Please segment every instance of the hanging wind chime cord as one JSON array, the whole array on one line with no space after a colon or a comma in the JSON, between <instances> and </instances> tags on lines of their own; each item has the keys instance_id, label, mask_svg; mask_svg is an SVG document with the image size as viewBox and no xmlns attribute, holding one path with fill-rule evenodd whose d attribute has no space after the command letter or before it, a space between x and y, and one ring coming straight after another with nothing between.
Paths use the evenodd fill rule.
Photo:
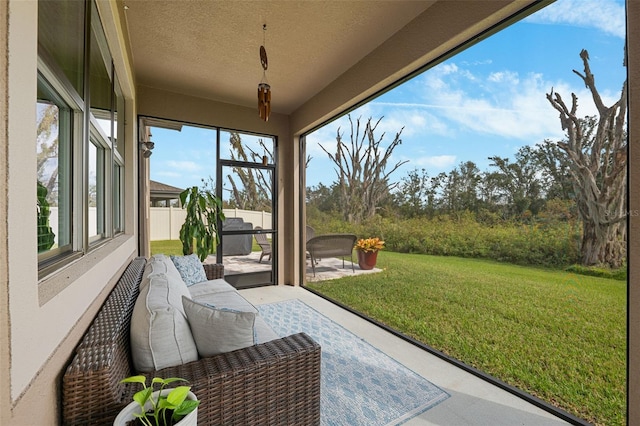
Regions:
<instances>
[{"instance_id":1,"label":"hanging wind chime cord","mask_svg":"<svg viewBox=\"0 0 640 426\"><path fill-rule=\"evenodd\" d=\"M267 55L265 46L266 42L266 24L263 24L263 44L260 48L260 58L263 69L263 76L261 81L258 86L258 101L259 117L266 122L268 120L270 113L270 109L271 93L270 86L267 81L266 72L268 65Z\"/></svg>"}]
</instances>

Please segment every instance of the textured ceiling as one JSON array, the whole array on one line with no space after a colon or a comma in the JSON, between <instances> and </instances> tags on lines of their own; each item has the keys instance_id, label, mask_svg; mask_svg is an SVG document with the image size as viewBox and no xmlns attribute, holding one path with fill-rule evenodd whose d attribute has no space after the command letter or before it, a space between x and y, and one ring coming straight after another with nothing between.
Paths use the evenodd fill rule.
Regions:
<instances>
[{"instance_id":1,"label":"textured ceiling","mask_svg":"<svg viewBox=\"0 0 640 426\"><path fill-rule=\"evenodd\" d=\"M137 84L251 107L257 105L257 86L263 75L258 50L264 38L269 62L266 78L272 89L272 111L290 114L433 4L436 0L422 1L267 1L125 0L125 12L131 45ZM267 24L267 32L263 32L263 24Z\"/></svg>"}]
</instances>

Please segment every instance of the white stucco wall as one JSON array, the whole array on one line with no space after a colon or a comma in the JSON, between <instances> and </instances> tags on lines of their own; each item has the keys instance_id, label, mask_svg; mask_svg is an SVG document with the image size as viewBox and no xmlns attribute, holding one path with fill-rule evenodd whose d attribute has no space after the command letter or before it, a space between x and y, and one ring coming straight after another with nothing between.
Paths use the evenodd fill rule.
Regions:
<instances>
[{"instance_id":1,"label":"white stucco wall","mask_svg":"<svg viewBox=\"0 0 640 426\"><path fill-rule=\"evenodd\" d=\"M7 233L8 255L7 264L9 305L10 377L11 401L17 401L39 375L43 367L100 294L113 282L114 276L138 250L132 211L135 211L135 191L127 190L125 203L128 207L125 222L128 227L127 232L47 277L39 282L37 250L34 225L36 221L36 153L35 148L36 126L35 104L37 89L37 1L11 0L9 4L8 25L8 83L7 176L8 184ZM129 142L125 181L128 188L136 188L135 171L135 143ZM133 109L127 113L128 123L135 123L135 114ZM129 128L127 139L135 142L135 130Z\"/></svg>"},{"instance_id":2,"label":"white stucco wall","mask_svg":"<svg viewBox=\"0 0 640 426\"><path fill-rule=\"evenodd\" d=\"M28 238L28 230L33 230L37 212L29 206L34 206L35 188L32 184L36 171L34 141L36 126L34 108L37 85L37 2L21 2L11 1L9 5L9 75L8 190L8 221L10 225L8 232L8 261L11 331L11 381L12 399L16 398L24 389L59 341L56 337L48 334L48 327L44 327L44 336L38 329L41 322L41 312L38 302L37 253L36 238ZM31 325L27 331L27 324Z\"/></svg>"}]
</instances>

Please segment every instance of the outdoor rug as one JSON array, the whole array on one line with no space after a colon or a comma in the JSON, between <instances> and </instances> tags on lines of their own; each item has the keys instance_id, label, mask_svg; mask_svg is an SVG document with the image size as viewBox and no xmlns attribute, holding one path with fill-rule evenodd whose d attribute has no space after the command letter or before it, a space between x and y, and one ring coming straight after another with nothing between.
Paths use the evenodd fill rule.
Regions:
<instances>
[{"instance_id":1,"label":"outdoor rug","mask_svg":"<svg viewBox=\"0 0 640 426\"><path fill-rule=\"evenodd\" d=\"M321 425L342 425L398 425L436 405L449 397L447 393L344 328L299 300L289 300L281 302L256 306L260 314L278 335L284 336L300 332L305 332L321 345Z\"/></svg>"}]
</instances>

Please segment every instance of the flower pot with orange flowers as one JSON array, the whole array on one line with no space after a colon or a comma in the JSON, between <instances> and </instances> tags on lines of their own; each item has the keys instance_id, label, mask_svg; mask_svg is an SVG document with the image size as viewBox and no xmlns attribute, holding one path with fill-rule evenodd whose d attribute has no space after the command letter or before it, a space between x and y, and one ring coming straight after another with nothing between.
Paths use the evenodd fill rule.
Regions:
<instances>
[{"instance_id":1,"label":"flower pot with orange flowers","mask_svg":"<svg viewBox=\"0 0 640 426\"><path fill-rule=\"evenodd\" d=\"M359 239L354 247L357 251L359 267L363 270L370 270L374 268L376 264L378 251L383 249L385 242L377 237L372 237L374 238Z\"/></svg>"}]
</instances>

